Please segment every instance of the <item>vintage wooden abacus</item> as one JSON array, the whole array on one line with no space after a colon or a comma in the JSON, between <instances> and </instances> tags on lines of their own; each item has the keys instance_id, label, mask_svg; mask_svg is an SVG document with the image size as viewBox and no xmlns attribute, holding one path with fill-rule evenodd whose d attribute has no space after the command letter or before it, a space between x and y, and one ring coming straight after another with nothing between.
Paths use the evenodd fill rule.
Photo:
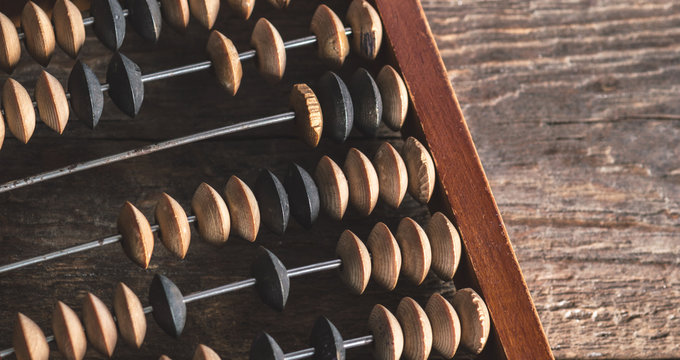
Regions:
<instances>
[{"instance_id":1,"label":"vintage wooden abacus","mask_svg":"<svg viewBox=\"0 0 680 360\"><path fill-rule=\"evenodd\" d=\"M393 290L400 271L416 285L423 283L430 268L445 281L453 278L458 291L448 300L435 293L423 308L413 299L403 298L394 317L385 306L374 306L369 319L370 334L344 341L336 327L325 317L315 322L310 349L285 354L271 335L260 335L249 349L251 359L343 359L346 349L372 344L375 358L426 359L433 348L447 359L455 356L460 340L466 349L463 356L481 359L550 359L552 354L520 270L446 72L418 1L375 0L375 9L365 1L355 0L349 5L347 29L329 7L319 6L311 20L311 35L284 43L278 30L268 20L258 20L250 42L255 49L239 54L231 40L219 31L212 32L206 46L212 60L144 75L134 62L118 52L112 58L106 84L101 84L92 70L80 59L72 72L67 95L56 78L44 72L36 86L36 104L18 81L7 81L3 93L4 113L13 134L24 143L30 138L35 122L34 106L49 126L61 133L69 117L68 100L77 116L94 128L103 110L102 91L108 91L114 103L128 116L138 115L144 95L143 83L212 68L229 95L237 94L242 77L241 60L257 57L257 65L265 80L278 81L284 76L287 49L317 44L322 61L336 69L344 63L351 41L355 53L375 61L345 77L328 71L311 86L296 82L290 96L291 111L238 124L232 124L1 184L0 192L7 192L39 182L192 142L260 127L295 121L297 134L310 146L318 145L322 132L339 143L347 140L354 122L365 135L376 136L381 120L407 137L401 153L385 141L371 158L351 147L341 168L330 154L322 157L313 171L292 163L283 182L271 170L263 169L252 187L233 175L224 188L225 199L208 184L200 184L191 201L193 216L188 216L176 200L164 193L155 209L156 225L151 225L142 212L129 202L121 208L117 225L120 234L0 267L0 273L121 241L126 254L143 269L150 265L155 231L171 253L184 259L191 239L190 223L196 223L200 237L213 244L223 244L231 233L251 242L257 237L261 223L277 235L287 231L289 214L302 228L311 228L321 210L333 221L343 219L349 203L357 216L370 216L380 197L385 204L397 209L408 191L417 202L427 204L434 215L425 230L408 217L401 221L393 237L388 227L379 222L364 243L348 229L334 247L340 258L287 270L272 251L261 248L252 268L252 278L183 296L178 286L163 275L154 276L146 309L131 289L122 283L116 287L113 305L116 319L98 297L88 293L83 304L83 327L75 312L64 301L57 304L51 321L56 336L45 337L38 324L21 313L16 318L14 349L0 351L2 359L16 350L18 358L45 359L50 353L48 342L55 340L64 357L82 359L89 340L98 351L110 358L116 345L117 326L126 342L139 349L147 329L143 315L152 311L161 328L175 337L183 331L187 302L255 286L264 302L281 311L288 297L289 277L340 268L341 277L354 293L363 293L371 274L384 289ZM218 353L201 344L196 351L194 359L216 359ZM244 19L250 16L253 2L228 2L239 5ZM161 10L179 3L187 20L186 1L161 1ZM129 1L128 6L159 7L155 1ZM217 10L200 18L215 21ZM58 5L73 8L73 4L59 0ZM7 24L0 18L4 37ZM215 2L203 1L204 6L214 6ZM311 308L317 317L324 312ZM200 20L208 29L212 22ZM117 1L104 1L109 8ZM283 7L288 3L271 1Z\"/></svg>"}]
</instances>

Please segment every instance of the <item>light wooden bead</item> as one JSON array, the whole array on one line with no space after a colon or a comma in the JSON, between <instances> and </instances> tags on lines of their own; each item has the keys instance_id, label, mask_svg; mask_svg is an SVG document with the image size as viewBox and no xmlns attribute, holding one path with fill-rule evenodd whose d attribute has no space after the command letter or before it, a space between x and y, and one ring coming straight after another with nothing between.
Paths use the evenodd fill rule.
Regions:
<instances>
[{"instance_id":1,"label":"light wooden bead","mask_svg":"<svg viewBox=\"0 0 680 360\"><path fill-rule=\"evenodd\" d=\"M345 59L349 53L349 42L342 22L338 16L327 6L322 4L318 6L311 20L310 31L317 36L318 55L320 59L330 67L339 68L343 65Z\"/></svg>"},{"instance_id":2,"label":"light wooden bead","mask_svg":"<svg viewBox=\"0 0 680 360\"><path fill-rule=\"evenodd\" d=\"M443 357L449 359L453 357L457 350L460 343L461 333L461 325L457 314L452 305L443 297L440 294L436 293L431 296L426 305L425 311L431 324L433 336L433 348L439 352Z\"/></svg>"},{"instance_id":3,"label":"light wooden bead","mask_svg":"<svg viewBox=\"0 0 680 360\"><path fill-rule=\"evenodd\" d=\"M95 349L109 358L111 357L115 348L117 341L117 331L115 322L108 308L99 298L89 292L84 301L83 308L83 319L88 339Z\"/></svg>"},{"instance_id":4,"label":"light wooden bead","mask_svg":"<svg viewBox=\"0 0 680 360\"><path fill-rule=\"evenodd\" d=\"M20 83L15 80L10 78L4 83L2 94L2 101L4 108L6 120L10 131L17 139L25 144L31 137L35 128L35 111L30 97L26 90Z\"/></svg>"},{"instance_id":5,"label":"light wooden bead","mask_svg":"<svg viewBox=\"0 0 680 360\"><path fill-rule=\"evenodd\" d=\"M341 168L331 159L327 156L323 156L318 163L314 173L314 178L319 190L321 205L325 212L332 218L336 220L341 220L347 208L349 196L349 189L347 180Z\"/></svg>"},{"instance_id":6,"label":"light wooden bead","mask_svg":"<svg viewBox=\"0 0 680 360\"><path fill-rule=\"evenodd\" d=\"M236 12L237 16L238 16L242 19L247 20L251 15L255 4L255 0L228 0L228 3L232 10Z\"/></svg>"},{"instance_id":7,"label":"light wooden bead","mask_svg":"<svg viewBox=\"0 0 680 360\"><path fill-rule=\"evenodd\" d=\"M54 22L54 28L57 42L62 49L70 56L74 58L77 56L85 40L85 29L81 13L77 6L69 0L57 0L54 6L52 15Z\"/></svg>"},{"instance_id":8,"label":"light wooden bead","mask_svg":"<svg viewBox=\"0 0 680 360\"><path fill-rule=\"evenodd\" d=\"M182 32L186 31L190 17L190 10L188 0L161 0L161 10L163 14L163 19L169 23L175 30Z\"/></svg>"},{"instance_id":9,"label":"light wooden bead","mask_svg":"<svg viewBox=\"0 0 680 360\"><path fill-rule=\"evenodd\" d=\"M76 313L68 306L59 300L52 316L52 327L57 345L59 350L66 359L73 360L79 360L84 357L87 347L87 339L81 322Z\"/></svg>"},{"instance_id":10,"label":"light wooden bead","mask_svg":"<svg viewBox=\"0 0 680 360\"><path fill-rule=\"evenodd\" d=\"M47 360L49 356L49 346L43 332L36 323L22 313L18 313L17 316L13 336L13 345L16 356L18 360Z\"/></svg>"},{"instance_id":11,"label":"light wooden bead","mask_svg":"<svg viewBox=\"0 0 680 360\"><path fill-rule=\"evenodd\" d=\"M260 210L256 199L251 189L242 180L235 176L231 176L226 185L224 192L231 219L231 226L233 230L237 235L250 242L254 242L258 233L260 225Z\"/></svg>"},{"instance_id":12,"label":"light wooden bead","mask_svg":"<svg viewBox=\"0 0 680 360\"><path fill-rule=\"evenodd\" d=\"M152 254L154 246L154 237L149 223L145 216L130 202L126 202L120 210L117 225L118 231L122 237L121 243L126 254L131 260L140 266L145 269L148 267Z\"/></svg>"},{"instance_id":13,"label":"light wooden bead","mask_svg":"<svg viewBox=\"0 0 680 360\"><path fill-rule=\"evenodd\" d=\"M5 127L4 120L2 116L2 114L0 114L0 149L1 149L4 142L5 132Z\"/></svg>"},{"instance_id":14,"label":"light wooden bead","mask_svg":"<svg viewBox=\"0 0 680 360\"><path fill-rule=\"evenodd\" d=\"M43 70L37 81L35 88L35 97L40 117L45 124L52 129L60 134L62 134L68 121L70 113L68 101L64 90L60 82L54 76Z\"/></svg>"},{"instance_id":15,"label":"light wooden bead","mask_svg":"<svg viewBox=\"0 0 680 360\"><path fill-rule=\"evenodd\" d=\"M404 336L404 346L403 357L407 360L426 360L429 356L432 346L433 338L431 325L427 315L420 305L416 301L409 297L405 297L400 302L397 309L396 316L402 328Z\"/></svg>"},{"instance_id":16,"label":"light wooden bead","mask_svg":"<svg viewBox=\"0 0 680 360\"><path fill-rule=\"evenodd\" d=\"M290 1L291 0L269 0L270 3L277 8L280 9L286 8L289 5Z\"/></svg>"},{"instance_id":17,"label":"light wooden bead","mask_svg":"<svg viewBox=\"0 0 680 360\"><path fill-rule=\"evenodd\" d=\"M208 38L207 51L210 57L215 74L219 82L228 92L232 96L236 94L240 86L242 78L242 65L237 51L232 41L217 30L213 30Z\"/></svg>"},{"instance_id":18,"label":"light wooden bead","mask_svg":"<svg viewBox=\"0 0 680 360\"><path fill-rule=\"evenodd\" d=\"M487 307L484 301L473 289L466 288L460 290L455 293L452 300L452 304L460 319L461 331L461 343L466 349L478 355L483 349L488 339L491 325L491 321Z\"/></svg>"},{"instance_id":19,"label":"light wooden bead","mask_svg":"<svg viewBox=\"0 0 680 360\"><path fill-rule=\"evenodd\" d=\"M348 153L343 168L348 180L350 192L349 197L351 204L356 208L360 215L367 216L372 212L377 202L379 194L379 180L375 169L369 159L361 152L355 148L351 148Z\"/></svg>"},{"instance_id":20,"label":"light wooden bead","mask_svg":"<svg viewBox=\"0 0 680 360\"><path fill-rule=\"evenodd\" d=\"M402 158L392 145L385 141L378 149L373 159L373 163L375 167L379 182L379 193L381 198L389 205L395 208L399 207L406 193L408 185L408 175L405 164Z\"/></svg>"},{"instance_id":21,"label":"light wooden bead","mask_svg":"<svg viewBox=\"0 0 680 360\"><path fill-rule=\"evenodd\" d=\"M404 340L403 333L398 321L394 315L382 305L378 304L373 307L369 316L368 325L369 330L373 338L373 355L376 360L399 360L402 354L404 345Z\"/></svg>"},{"instance_id":22,"label":"light wooden bead","mask_svg":"<svg viewBox=\"0 0 680 360\"><path fill-rule=\"evenodd\" d=\"M342 280L350 289L354 294L363 294L371 275L371 258L368 250L362 241L353 233L349 230L345 230L341 235L336 247L336 253L342 261L342 266L339 272Z\"/></svg>"},{"instance_id":23,"label":"light wooden bead","mask_svg":"<svg viewBox=\"0 0 680 360\"><path fill-rule=\"evenodd\" d=\"M192 198L192 209L196 217L196 221L200 236L206 241L214 245L220 245L224 243L228 240L231 225L230 222L230 215L226 204L217 191L207 184L203 182L197 189Z\"/></svg>"},{"instance_id":24,"label":"light wooden bead","mask_svg":"<svg viewBox=\"0 0 680 360\"><path fill-rule=\"evenodd\" d=\"M396 240L387 226L383 223L379 221L373 228L367 240L367 247L371 253L372 261L372 278L381 286L389 291L393 290L396 286L402 265L402 255Z\"/></svg>"},{"instance_id":25,"label":"light wooden bead","mask_svg":"<svg viewBox=\"0 0 680 360\"><path fill-rule=\"evenodd\" d=\"M206 345L200 344L197 348L192 359L193 360L221 360L221 359L217 353Z\"/></svg>"},{"instance_id":26,"label":"light wooden bead","mask_svg":"<svg viewBox=\"0 0 680 360\"><path fill-rule=\"evenodd\" d=\"M323 129L323 120L322 111L318 99L310 87L305 84L295 84L290 94L289 100L290 106L294 109L296 126L299 135L310 147L316 147L320 140Z\"/></svg>"},{"instance_id":27,"label":"light wooden bead","mask_svg":"<svg viewBox=\"0 0 680 360\"><path fill-rule=\"evenodd\" d=\"M29 52L35 59L39 63L43 66L47 66L55 47L55 34L49 16L38 5L29 0L24 7L21 14L21 22L25 37L25 43Z\"/></svg>"},{"instance_id":28,"label":"light wooden bead","mask_svg":"<svg viewBox=\"0 0 680 360\"><path fill-rule=\"evenodd\" d=\"M161 355L158 360L172 360L171 358L165 355Z\"/></svg>"},{"instance_id":29,"label":"light wooden bead","mask_svg":"<svg viewBox=\"0 0 680 360\"><path fill-rule=\"evenodd\" d=\"M257 22L252 33L250 43L256 49L258 69L261 74L268 82L275 82L281 80L285 71L286 65L286 50L282 39L277 29L265 18L260 18Z\"/></svg>"},{"instance_id":30,"label":"light wooden bead","mask_svg":"<svg viewBox=\"0 0 680 360\"><path fill-rule=\"evenodd\" d=\"M381 95L383 103L383 120L386 125L393 130L399 131L403 125L407 114L409 101L408 93L406 87L402 78L396 70L390 65L385 65L380 71L376 79Z\"/></svg>"},{"instance_id":31,"label":"light wooden bead","mask_svg":"<svg viewBox=\"0 0 680 360\"><path fill-rule=\"evenodd\" d=\"M128 287L124 283L120 282L116 287L114 294L113 306L120 334L124 341L135 348L140 348L144 340L147 328L146 317L141 302L134 292Z\"/></svg>"},{"instance_id":32,"label":"light wooden bead","mask_svg":"<svg viewBox=\"0 0 680 360\"><path fill-rule=\"evenodd\" d=\"M430 268L432 255L430 243L425 232L422 227L409 217L405 217L400 221L396 235L396 239L401 249L404 260L402 264L402 271L415 285L420 285L424 280Z\"/></svg>"},{"instance_id":33,"label":"light wooden bead","mask_svg":"<svg viewBox=\"0 0 680 360\"><path fill-rule=\"evenodd\" d=\"M155 211L155 219L159 226L159 237L166 248L173 254L183 260L188 250L191 239L191 232L187 216L185 211L177 201L167 194L163 193L156 206Z\"/></svg>"},{"instance_id":34,"label":"light wooden bead","mask_svg":"<svg viewBox=\"0 0 680 360\"><path fill-rule=\"evenodd\" d=\"M205 27L208 29L212 28L217 18L219 12L220 4L220 0L189 0L189 5L191 14Z\"/></svg>"},{"instance_id":35,"label":"light wooden bead","mask_svg":"<svg viewBox=\"0 0 680 360\"><path fill-rule=\"evenodd\" d=\"M0 13L0 66L6 73L11 73L21 57L21 46L17 30L12 20L2 13Z\"/></svg>"},{"instance_id":36,"label":"light wooden bead","mask_svg":"<svg viewBox=\"0 0 680 360\"><path fill-rule=\"evenodd\" d=\"M354 0L350 5L347 14L347 19L352 29L352 44L355 51L365 58L371 60L376 58L381 46L383 34L383 29L380 17L375 9L365 0Z\"/></svg>"},{"instance_id":37,"label":"light wooden bead","mask_svg":"<svg viewBox=\"0 0 680 360\"><path fill-rule=\"evenodd\" d=\"M402 150L402 154L407 168L409 185L408 188L410 194L418 201L424 204L428 203L432 195L434 188L436 179L435 168L432 158L427 150L419 141L410 136L405 142Z\"/></svg>"},{"instance_id":38,"label":"light wooden bead","mask_svg":"<svg viewBox=\"0 0 680 360\"><path fill-rule=\"evenodd\" d=\"M447 217L440 212L436 212L432 217L426 228L426 232L431 244L432 254L432 270L443 280L451 280L455 274L459 264L462 250L461 241L459 234L455 227Z\"/></svg>"}]
</instances>

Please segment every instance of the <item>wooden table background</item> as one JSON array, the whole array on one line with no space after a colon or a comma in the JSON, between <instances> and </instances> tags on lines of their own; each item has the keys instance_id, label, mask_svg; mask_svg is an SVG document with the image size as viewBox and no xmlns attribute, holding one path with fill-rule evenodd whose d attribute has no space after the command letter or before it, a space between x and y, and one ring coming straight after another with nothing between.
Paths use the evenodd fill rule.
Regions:
<instances>
[{"instance_id":1,"label":"wooden table background","mask_svg":"<svg viewBox=\"0 0 680 360\"><path fill-rule=\"evenodd\" d=\"M458 96L556 358L641 359L680 358L680 147L680 5L671 1L430 1L422 2ZM340 164L349 146L355 146L371 155L380 143L355 133L344 146L326 140L314 151L304 146L285 125L191 145L86 172L0 195L0 260L4 263L113 234L118 208L128 199L152 219L153 208L161 190L170 193L188 210L193 191L203 180L220 190L233 173L252 185L259 167L268 167L281 176L290 160L312 169L321 154L329 154ZM0 153L0 182L193 132L286 110L289 85L302 81L313 82L323 71L312 49L290 50L287 73L281 84L264 85L252 62L244 66L243 88L234 99L224 93L209 72L147 84L143 108L137 119L128 119L107 99L104 116L95 132L73 120L61 137L41 125L27 146L8 136ZM400 297L410 295L423 303L432 291L450 292L454 284L444 284L431 275L419 289L404 283L388 295L372 284L364 297L349 296L336 276L330 273L293 279L288 309L279 314L260 304L252 289L188 304L189 321L180 340L170 340L150 319L146 344L138 352L119 342L115 358L156 358L163 352L176 359L189 358L198 342L210 345L225 358L245 358L252 338L262 329L271 333L287 352L304 348L314 319L323 313L332 319L346 338L365 334L365 320L375 302L394 309ZM146 304L147 288L154 273L163 273L175 281L185 294L245 278L256 246L234 238L218 251L194 237L186 261L175 261L158 242L150 270L137 269L116 245L0 276L0 349L10 345L15 312L22 311L49 333L52 305L59 298L79 311L83 295L89 290L110 304L115 282L124 280ZM324 217L308 232L294 225L283 238L262 229L257 243L272 249L289 268L331 258L335 240L345 227L365 238L375 222L383 221L394 228L402 215L426 222L427 210L408 198L397 212L381 203L370 218L361 218L351 210L341 224ZM130 28L122 52L138 63L145 73L203 60L207 33L193 20L188 34L180 35L166 27L157 46L146 45ZM316 2L294 0L291 8L281 13L260 0L250 21L238 21L222 11L216 28L226 33L241 51L249 48L248 37L256 19L264 15L278 27L285 40L305 35ZM103 80L110 53L96 41L91 30L81 56ZM26 54L13 76L32 91L39 68ZM58 49L48 70L65 84L73 61ZM400 145L399 135L383 129L378 138ZM353 58L341 73L346 76L361 62ZM349 351L349 359L366 358L367 351ZM347 4L339 0L329 2L341 14ZM90 349L87 357L100 356Z\"/></svg>"}]
</instances>

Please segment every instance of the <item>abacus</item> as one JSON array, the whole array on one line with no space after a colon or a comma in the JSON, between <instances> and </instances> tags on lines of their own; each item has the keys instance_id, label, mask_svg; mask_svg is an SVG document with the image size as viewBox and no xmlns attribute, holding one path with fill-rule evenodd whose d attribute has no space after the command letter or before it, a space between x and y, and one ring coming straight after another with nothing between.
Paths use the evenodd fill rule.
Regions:
<instances>
[{"instance_id":1,"label":"abacus","mask_svg":"<svg viewBox=\"0 0 680 360\"><path fill-rule=\"evenodd\" d=\"M19 154L31 137L37 114L65 140L45 132L24 149L40 148L45 141L70 143L67 121L74 115L91 128L126 132L165 126L149 117L167 87L203 89L190 83L212 70L219 81L207 86L216 95L202 104L190 93L188 108L213 112L204 127L178 123L176 133L124 151L100 151L59 162L66 166L32 167L28 174L14 170L0 187L0 194L16 209L15 201L52 187L62 196L99 171L110 176L151 156L229 146L233 152L252 133L256 143L282 137L295 155L280 164L273 149L260 149L261 161L256 164L219 165L191 187L154 176L154 201L139 198L125 185L95 195L103 203L87 233L119 233L90 242L84 240L41 242L35 251L12 251L0 261L0 281L13 297L22 277L47 280L66 275L76 277L82 269L111 269L112 277L90 270L97 283L75 279L65 294L49 287L48 295L10 306L0 357L42 359L57 352L66 358L82 359L90 347L92 356L216 359L222 358L287 359L401 358L550 359L552 355L457 101L418 1L331 2L322 5L305 1L273 2L274 7L253 9L253 2L228 1L237 10L239 33L222 29L214 1L128 1L121 6L114 0L101 2L126 17L145 41L163 41L159 26L141 27L131 14L147 12L156 21L165 21L203 42L194 48L209 54L151 66L137 59L147 54L128 50L144 43L131 38L125 55L108 51L96 61L82 57L67 71L42 70L33 99L26 90L35 80L7 80L3 113L16 140L7 140L1 154ZM57 1L75 16L83 16L82 23L97 25L67 0ZM217 28L211 32L188 28L189 8L204 28ZM125 262L108 244L119 243L135 265ZM101 41L114 51L121 47L120 24L113 42ZM50 57L27 49L44 66ZM254 59L261 76L254 76L246 60ZM216 247L191 245L193 235ZM166 249L154 252L155 232ZM432 216L417 215L422 203L427 205ZM103 119L132 117L134 121L98 122ZM121 112L106 105L105 90ZM77 47L63 46L68 56L78 55ZM14 30L0 17L3 35ZM392 131L400 131L405 141L391 139ZM147 314L151 312L158 325L147 324ZM185 161L172 166L181 175ZM374 136L389 137L389 142L370 140ZM164 14L176 4L175 18ZM368 222L371 231L355 231ZM128 344L116 346L118 335ZM199 154L208 159L213 153L209 150ZM85 134L75 124L73 134ZM246 241L226 241L235 236Z\"/></svg>"}]
</instances>

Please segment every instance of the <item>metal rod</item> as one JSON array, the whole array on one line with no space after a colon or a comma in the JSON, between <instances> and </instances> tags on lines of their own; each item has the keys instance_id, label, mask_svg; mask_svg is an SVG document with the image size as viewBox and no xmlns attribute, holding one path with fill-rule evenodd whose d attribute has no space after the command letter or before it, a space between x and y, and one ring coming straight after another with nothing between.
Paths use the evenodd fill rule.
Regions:
<instances>
[{"instance_id":1,"label":"metal rod","mask_svg":"<svg viewBox=\"0 0 680 360\"><path fill-rule=\"evenodd\" d=\"M344 349L349 349L367 345L371 344L373 341L373 336L371 335L361 337L347 340L343 342ZM298 360L312 357L314 354L314 348L309 348L307 349L301 350L294 352L283 355L285 360Z\"/></svg>"}]
</instances>

